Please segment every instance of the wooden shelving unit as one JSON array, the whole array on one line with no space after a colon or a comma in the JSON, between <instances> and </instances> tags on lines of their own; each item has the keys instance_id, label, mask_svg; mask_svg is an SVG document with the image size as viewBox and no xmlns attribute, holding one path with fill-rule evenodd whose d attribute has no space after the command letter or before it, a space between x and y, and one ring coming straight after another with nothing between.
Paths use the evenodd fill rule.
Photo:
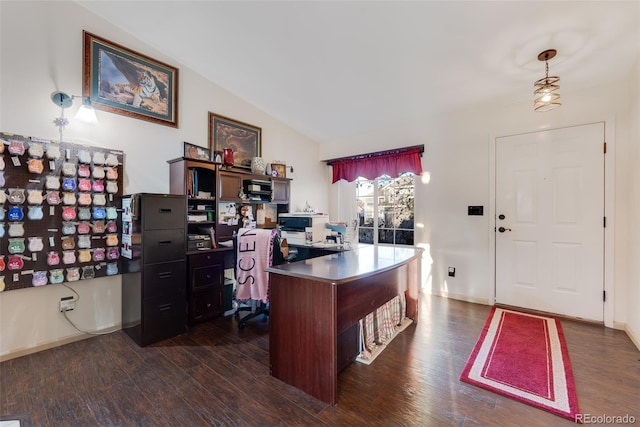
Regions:
<instances>
[{"instance_id":1,"label":"wooden shelving unit","mask_svg":"<svg viewBox=\"0 0 640 427\"><path fill-rule=\"evenodd\" d=\"M265 207L269 215L260 227L269 228L276 227L278 214L288 212L291 179L252 174L249 170L238 168L226 169L213 162L186 158L178 158L169 161L170 169L170 194L187 195L186 217L185 221L187 233L187 276L188 320L190 325L211 319L225 312L224 301L224 268L233 268L233 257L232 248L223 246L218 243L231 240L232 236L243 225L239 217L243 207L251 206L254 217L259 207ZM194 248L193 238L189 247L189 236L201 236L207 234L213 237L211 248Z\"/></svg>"}]
</instances>

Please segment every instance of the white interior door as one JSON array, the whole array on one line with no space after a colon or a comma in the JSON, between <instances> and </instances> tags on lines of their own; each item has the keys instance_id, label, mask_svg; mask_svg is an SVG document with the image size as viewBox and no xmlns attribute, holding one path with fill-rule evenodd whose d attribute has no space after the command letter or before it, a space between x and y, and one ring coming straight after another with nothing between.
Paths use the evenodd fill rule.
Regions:
<instances>
[{"instance_id":1,"label":"white interior door","mask_svg":"<svg viewBox=\"0 0 640 427\"><path fill-rule=\"evenodd\" d=\"M604 123L588 125L496 138L496 231L495 235L496 265L496 302L504 304L599 321L603 321L604 257Z\"/></svg>"}]
</instances>

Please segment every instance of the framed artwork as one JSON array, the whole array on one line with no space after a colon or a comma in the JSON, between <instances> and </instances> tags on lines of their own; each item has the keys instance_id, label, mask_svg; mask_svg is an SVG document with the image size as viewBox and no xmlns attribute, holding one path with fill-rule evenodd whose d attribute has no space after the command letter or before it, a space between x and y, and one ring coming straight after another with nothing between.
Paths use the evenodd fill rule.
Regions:
<instances>
[{"instance_id":1,"label":"framed artwork","mask_svg":"<svg viewBox=\"0 0 640 427\"><path fill-rule=\"evenodd\" d=\"M193 144L191 144L185 141L184 144L184 157L188 158L201 160L205 160L210 161L210 152L208 148L204 148Z\"/></svg>"},{"instance_id":2,"label":"framed artwork","mask_svg":"<svg viewBox=\"0 0 640 427\"><path fill-rule=\"evenodd\" d=\"M209 112L209 146L211 153L222 152L225 148L229 148L233 150L234 167L238 167L250 169L252 157L261 157L261 128L213 113Z\"/></svg>"},{"instance_id":3,"label":"framed artwork","mask_svg":"<svg viewBox=\"0 0 640 427\"><path fill-rule=\"evenodd\" d=\"M285 164L275 163L271 163L271 175L275 177L286 177L286 166Z\"/></svg>"},{"instance_id":4,"label":"framed artwork","mask_svg":"<svg viewBox=\"0 0 640 427\"><path fill-rule=\"evenodd\" d=\"M83 59L83 96L88 98L95 109L106 111L173 127L178 127L178 69L87 32L83 31L84 42Z\"/></svg>"}]
</instances>

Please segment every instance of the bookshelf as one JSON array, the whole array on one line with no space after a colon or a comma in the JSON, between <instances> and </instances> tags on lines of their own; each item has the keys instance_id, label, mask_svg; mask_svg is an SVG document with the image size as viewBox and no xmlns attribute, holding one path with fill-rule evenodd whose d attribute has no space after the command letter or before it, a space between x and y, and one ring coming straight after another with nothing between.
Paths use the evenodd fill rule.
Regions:
<instances>
[{"instance_id":1,"label":"bookshelf","mask_svg":"<svg viewBox=\"0 0 640 427\"><path fill-rule=\"evenodd\" d=\"M276 228L278 214L288 212L290 179L252 174L249 170L240 168L224 169L219 165L210 161L185 158L169 160L170 170L170 194L186 195L187 263L187 278L188 320L190 325L208 320L223 313L226 309L225 304L225 290L224 269L233 267L232 247L219 246L219 242L230 241L234 233L243 225L240 217L243 212L251 211L256 220L260 209L260 216L264 215L264 222L257 227ZM207 235L211 237L208 242L202 239Z\"/></svg>"}]
</instances>

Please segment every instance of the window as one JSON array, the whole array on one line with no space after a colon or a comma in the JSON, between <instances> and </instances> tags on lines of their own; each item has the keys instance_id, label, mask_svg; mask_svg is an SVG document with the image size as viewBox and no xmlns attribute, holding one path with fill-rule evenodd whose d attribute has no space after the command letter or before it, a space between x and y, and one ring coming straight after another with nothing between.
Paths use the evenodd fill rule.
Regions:
<instances>
[{"instance_id":1,"label":"window","mask_svg":"<svg viewBox=\"0 0 640 427\"><path fill-rule=\"evenodd\" d=\"M359 218L359 242L373 244L373 242L396 245L414 245L414 173L405 173L396 178L391 178L385 175L373 180L360 177L356 180L356 194Z\"/></svg>"}]
</instances>

